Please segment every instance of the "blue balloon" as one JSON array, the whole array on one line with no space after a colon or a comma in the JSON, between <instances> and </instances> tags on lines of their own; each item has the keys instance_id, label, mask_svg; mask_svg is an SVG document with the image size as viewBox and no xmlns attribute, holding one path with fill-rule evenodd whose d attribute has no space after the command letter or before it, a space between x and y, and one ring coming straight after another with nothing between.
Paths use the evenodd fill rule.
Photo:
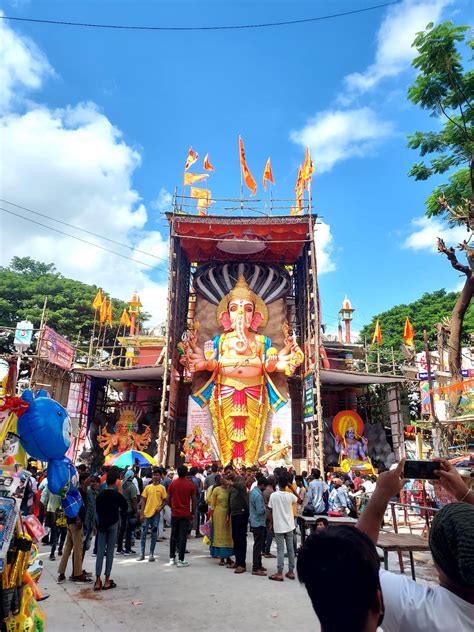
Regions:
<instances>
[{"instance_id":1,"label":"blue balloon","mask_svg":"<svg viewBox=\"0 0 474 632\"><path fill-rule=\"evenodd\" d=\"M27 453L34 458L43 461L62 458L70 444L70 421L67 411L57 402L51 399L46 391L41 390L35 396L31 390L26 390L22 395L22 399L29 403L29 408L19 417L17 427L21 442Z\"/></svg>"},{"instance_id":2,"label":"blue balloon","mask_svg":"<svg viewBox=\"0 0 474 632\"><path fill-rule=\"evenodd\" d=\"M54 494L60 495L63 499L69 491L77 490L79 485L79 479L77 471L71 460L66 457L59 459L53 459L49 461L47 471L48 489Z\"/></svg>"},{"instance_id":3,"label":"blue balloon","mask_svg":"<svg viewBox=\"0 0 474 632\"><path fill-rule=\"evenodd\" d=\"M74 489L69 491L66 498L62 499L61 503L67 517L72 518L76 517L82 505L82 498L78 490Z\"/></svg>"}]
</instances>

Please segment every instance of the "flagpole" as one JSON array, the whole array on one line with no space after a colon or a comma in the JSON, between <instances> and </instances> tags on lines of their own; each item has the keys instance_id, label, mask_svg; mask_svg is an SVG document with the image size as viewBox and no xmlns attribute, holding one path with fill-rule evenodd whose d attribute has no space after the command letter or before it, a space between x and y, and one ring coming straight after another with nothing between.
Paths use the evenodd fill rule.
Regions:
<instances>
[{"instance_id":1,"label":"flagpole","mask_svg":"<svg viewBox=\"0 0 474 632\"><path fill-rule=\"evenodd\" d=\"M95 357L97 356L97 352L99 351L100 341L100 339L102 332L103 325L101 324L100 323L99 327L97 343L97 346L94 353L94 345L92 345L92 351Z\"/></svg>"},{"instance_id":2,"label":"flagpole","mask_svg":"<svg viewBox=\"0 0 474 632\"><path fill-rule=\"evenodd\" d=\"M111 361L110 363L112 364L115 351L116 345L118 339L120 328L120 322L119 325L117 329L117 332L115 337L111 355ZM123 334L125 337L125 324L122 326L124 327Z\"/></svg>"},{"instance_id":3,"label":"flagpole","mask_svg":"<svg viewBox=\"0 0 474 632\"><path fill-rule=\"evenodd\" d=\"M97 308L95 308L94 318L93 325L93 330L90 341L89 348L89 352L87 362L87 368L91 367L90 366L90 362L92 354L93 348L93 342L95 334L95 330L97 318Z\"/></svg>"},{"instance_id":4,"label":"flagpole","mask_svg":"<svg viewBox=\"0 0 474 632\"><path fill-rule=\"evenodd\" d=\"M241 216L243 213L243 172L241 156L240 148L240 144L241 138L239 134L239 155L240 175L240 202Z\"/></svg>"},{"instance_id":5,"label":"flagpole","mask_svg":"<svg viewBox=\"0 0 474 632\"><path fill-rule=\"evenodd\" d=\"M381 367L380 362L380 345L378 342L377 347L377 371L378 373L382 372L380 370Z\"/></svg>"},{"instance_id":6,"label":"flagpole","mask_svg":"<svg viewBox=\"0 0 474 632\"><path fill-rule=\"evenodd\" d=\"M99 365L102 361L102 356L104 351L106 334L107 326L108 322L106 320L105 323L103 336L102 345L100 352Z\"/></svg>"}]
</instances>

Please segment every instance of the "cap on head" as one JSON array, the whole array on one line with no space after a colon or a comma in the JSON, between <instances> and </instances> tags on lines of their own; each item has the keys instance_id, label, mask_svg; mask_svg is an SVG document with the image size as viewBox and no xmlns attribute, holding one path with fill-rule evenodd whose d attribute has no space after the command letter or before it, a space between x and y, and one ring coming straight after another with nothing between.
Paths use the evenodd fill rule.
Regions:
<instances>
[{"instance_id":1,"label":"cap on head","mask_svg":"<svg viewBox=\"0 0 474 632\"><path fill-rule=\"evenodd\" d=\"M429 543L433 558L439 568L452 581L460 586L474 588L474 506L466 503L450 503L442 508L434 517L430 534Z\"/></svg>"}]
</instances>

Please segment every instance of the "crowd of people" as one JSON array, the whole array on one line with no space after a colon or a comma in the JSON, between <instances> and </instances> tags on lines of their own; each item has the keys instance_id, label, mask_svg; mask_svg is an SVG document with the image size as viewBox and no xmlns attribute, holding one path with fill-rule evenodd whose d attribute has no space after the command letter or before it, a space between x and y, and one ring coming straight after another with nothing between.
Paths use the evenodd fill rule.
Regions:
<instances>
[{"instance_id":1,"label":"crowd of people","mask_svg":"<svg viewBox=\"0 0 474 632\"><path fill-rule=\"evenodd\" d=\"M114 555L127 555L154 562L156 542L164 540L163 528L170 527L169 564L182 568L190 565L186 557L188 536L203 537L212 558L238 575L248 572L278 582L299 579L305 586L324 632L346 629L363 632L374 632L383 621L384 632L456 629L460 632L470 630L474 616L474 497L449 461L440 460L440 483L458 500L438 511L432 523L429 544L439 577L439 587L426 587L406 577L380 569L380 559L375 547L388 502L402 491L408 482L402 478L403 463L375 479L355 473L351 476L334 475L325 481L318 469L297 476L292 468L278 468L271 474L258 468L236 469L214 465L201 469L181 466L177 469L156 467L151 470L106 468L98 475L91 475L85 466L78 466L83 505L75 520L64 516L58 497L48 492L46 479L40 477L35 500L30 492L23 506L24 513L35 511L49 529L50 560L54 561L59 553L58 583L65 581L67 565L72 553L72 582L93 583L94 590L108 590L117 586L111 576ZM304 516L316 516L314 532L301 547L297 548L296 531L303 528ZM338 609L333 588L342 580L351 582L345 609ZM93 545L96 557L95 579L83 569L84 554ZM358 517L357 526L330 526L331 516ZM247 567L247 541L250 532L253 537L251 568ZM276 572L268 573L264 565L265 558L276 558ZM31 476L31 492L36 491L34 480ZM273 540L276 545L276 556L271 549Z\"/></svg>"}]
</instances>

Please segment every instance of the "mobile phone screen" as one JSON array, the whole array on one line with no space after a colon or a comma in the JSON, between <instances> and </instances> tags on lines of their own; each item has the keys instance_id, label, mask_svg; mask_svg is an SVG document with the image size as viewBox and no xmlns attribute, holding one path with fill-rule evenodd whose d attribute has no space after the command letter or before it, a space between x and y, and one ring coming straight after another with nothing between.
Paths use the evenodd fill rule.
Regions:
<instances>
[{"instance_id":1,"label":"mobile phone screen","mask_svg":"<svg viewBox=\"0 0 474 632\"><path fill-rule=\"evenodd\" d=\"M439 476L435 474L435 470L439 470L440 466L439 462L435 461L414 460L412 461L406 461L404 468L404 478L415 479L439 479Z\"/></svg>"}]
</instances>

